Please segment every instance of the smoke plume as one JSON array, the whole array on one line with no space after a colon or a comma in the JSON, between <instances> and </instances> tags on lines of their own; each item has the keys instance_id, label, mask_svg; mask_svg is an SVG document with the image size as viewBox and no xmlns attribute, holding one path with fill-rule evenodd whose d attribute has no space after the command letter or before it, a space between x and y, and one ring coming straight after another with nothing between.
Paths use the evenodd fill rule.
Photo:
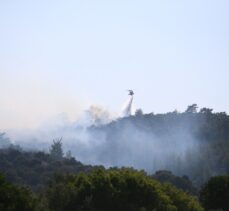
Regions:
<instances>
[{"instance_id":1,"label":"smoke plume","mask_svg":"<svg viewBox=\"0 0 229 211\"><path fill-rule=\"evenodd\" d=\"M130 166L139 169L143 169L151 173L157 170L165 169L173 171L176 175L185 174L190 175L187 163L193 163L198 161L198 144L190 129L192 124L188 121L177 124L171 123L169 129L160 118L154 124L156 125L152 128L149 128L148 122L136 116L127 117L119 119L113 119L111 114L106 110L100 107L93 106L85 111L81 118L74 122L67 121L66 117L63 115L53 124L47 124L37 130L23 131L8 131L8 134L15 143L28 150L41 150L48 151L53 139L62 137L64 150L66 152L70 149L72 155L78 160L86 164L90 164L103 165L107 167L116 166ZM133 98L134 97L130 96L125 110L126 114L130 115ZM159 118L155 115L154 119Z\"/></svg>"}]
</instances>

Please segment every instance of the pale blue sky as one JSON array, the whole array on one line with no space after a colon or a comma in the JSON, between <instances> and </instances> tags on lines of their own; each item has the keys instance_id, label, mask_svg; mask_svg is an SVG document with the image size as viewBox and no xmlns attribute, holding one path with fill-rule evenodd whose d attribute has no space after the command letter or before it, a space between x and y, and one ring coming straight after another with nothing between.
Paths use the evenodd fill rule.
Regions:
<instances>
[{"instance_id":1,"label":"pale blue sky","mask_svg":"<svg viewBox=\"0 0 229 211\"><path fill-rule=\"evenodd\" d=\"M26 0L0 0L0 128L18 127L36 125L46 118L64 112L68 113L72 119L82 110L92 104L101 105L115 112L119 112L123 102L127 96L126 89L133 89L136 94L134 99L136 108L142 108L144 112L153 112L157 113L171 111L175 109L182 111L190 104L197 103L200 107L204 106L214 108L215 111L229 111L229 98L227 94L229 87L229 0L194 0L190 1L152 0L80 0L64 1L52 0Z\"/></svg>"}]
</instances>

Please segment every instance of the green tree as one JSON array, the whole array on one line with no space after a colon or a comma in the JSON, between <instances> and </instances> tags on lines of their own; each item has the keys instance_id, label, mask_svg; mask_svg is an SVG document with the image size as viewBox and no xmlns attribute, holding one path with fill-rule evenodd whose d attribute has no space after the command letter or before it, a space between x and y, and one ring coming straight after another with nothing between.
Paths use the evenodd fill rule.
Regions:
<instances>
[{"instance_id":1,"label":"green tree","mask_svg":"<svg viewBox=\"0 0 229 211\"><path fill-rule=\"evenodd\" d=\"M28 189L21 187L13 185L5 181L4 177L1 174L0 176L0 210L5 211L29 211L36 210L37 205L37 201L35 199L32 195L32 194Z\"/></svg>"},{"instance_id":2,"label":"green tree","mask_svg":"<svg viewBox=\"0 0 229 211\"><path fill-rule=\"evenodd\" d=\"M199 203L197 201L195 197L191 196L179 189L175 188L171 184L167 183L165 183L164 185L163 183L163 188L164 192L168 195L173 203L174 204L176 205L177 209L177 210L186 211L192 211L196 210L203 211L203 209Z\"/></svg>"},{"instance_id":3,"label":"green tree","mask_svg":"<svg viewBox=\"0 0 229 211\"><path fill-rule=\"evenodd\" d=\"M161 182L162 183L170 183L176 187L184 191L193 195L197 195L198 191L197 190L193 185L191 181L188 176L184 175L185 176L180 177L173 175L171 171L161 170L162 171L158 171L153 175L151 175L152 178L157 180Z\"/></svg>"},{"instance_id":4,"label":"green tree","mask_svg":"<svg viewBox=\"0 0 229 211\"><path fill-rule=\"evenodd\" d=\"M64 152L63 154L62 143L62 138L54 140L53 139L53 144L51 145L50 154L53 159L58 160L62 160L63 158Z\"/></svg>"},{"instance_id":5,"label":"green tree","mask_svg":"<svg viewBox=\"0 0 229 211\"><path fill-rule=\"evenodd\" d=\"M227 176L221 176L213 177L205 184L200 193L200 200L207 211L208 210L219 210L228 211L229 209L229 175L225 175Z\"/></svg>"}]
</instances>

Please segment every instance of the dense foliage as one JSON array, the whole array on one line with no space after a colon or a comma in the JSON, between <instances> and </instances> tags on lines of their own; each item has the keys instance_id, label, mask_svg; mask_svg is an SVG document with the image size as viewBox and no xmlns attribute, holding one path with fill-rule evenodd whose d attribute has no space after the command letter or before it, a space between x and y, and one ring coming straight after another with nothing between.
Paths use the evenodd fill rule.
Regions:
<instances>
[{"instance_id":1,"label":"dense foliage","mask_svg":"<svg viewBox=\"0 0 229 211\"><path fill-rule=\"evenodd\" d=\"M5 181L4 177L1 174L0 176L0 210L3 211L26 211L35 210L37 206L37 202L35 198L34 198L32 194L28 189L21 187L13 185Z\"/></svg>"},{"instance_id":2,"label":"dense foliage","mask_svg":"<svg viewBox=\"0 0 229 211\"><path fill-rule=\"evenodd\" d=\"M0 172L3 172L7 180L17 184L26 185L31 187L35 190L41 189L46 185L55 172L62 173L70 173L87 172L96 167L84 165L77 161L73 158L64 158L61 160L53 158L52 155L42 152L26 152L14 147L12 147L5 149L0 149Z\"/></svg>"},{"instance_id":3,"label":"dense foliage","mask_svg":"<svg viewBox=\"0 0 229 211\"><path fill-rule=\"evenodd\" d=\"M195 198L167 183L162 184L155 180L149 177L143 172L125 168L121 169L114 169L106 170L102 168L98 168L89 173L71 174L55 174L54 178L50 180L49 185L44 187L43 190L37 193L33 193L26 188L13 185L5 181L1 175L0 178L0 210L9 211L16 211L20 210L27 211L33 210L52 211L70 211L77 210L94 211L121 210L136 211L140 210L145 211L157 210L162 211L176 211L180 210L189 211L203 211L203 209Z\"/></svg>"},{"instance_id":4,"label":"dense foliage","mask_svg":"<svg viewBox=\"0 0 229 211\"><path fill-rule=\"evenodd\" d=\"M17 147L12 147L5 149L0 149L0 171L3 172L7 179L7 180L16 184L25 185L30 187L34 190L40 190L46 186L52 177L56 173L78 173L83 172L87 173L93 170L102 167L85 165L75 160L72 156L64 157L60 160L50 154L42 152L28 152L24 151ZM159 171L150 177L161 182L169 182L178 188L182 189L182 190L191 194L196 195L197 191L190 180L185 176L181 177L173 175L170 171Z\"/></svg>"},{"instance_id":5,"label":"dense foliage","mask_svg":"<svg viewBox=\"0 0 229 211\"><path fill-rule=\"evenodd\" d=\"M200 194L200 199L207 211L208 210L219 210L228 211L229 209L229 175L225 176L219 176L211 178L204 186L201 191Z\"/></svg>"},{"instance_id":6,"label":"dense foliage","mask_svg":"<svg viewBox=\"0 0 229 211\"><path fill-rule=\"evenodd\" d=\"M194 187L191 180L186 176L185 175L181 177L173 175L172 172L164 170L160 170L162 171L157 171L155 174L151 175L152 178L157 180L161 182L162 183L170 183L177 187L178 188L188 193L193 195L197 195L198 193L198 192L197 188Z\"/></svg>"},{"instance_id":7,"label":"dense foliage","mask_svg":"<svg viewBox=\"0 0 229 211\"><path fill-rule=\"evenodd\" d=\"M70 175L66 176L56 176L55 180L50 185L46 193L46 197L48 201L48 204L51 210L60 211L83 210L95 210L104 211L111 210L109 211L126 210L132 211L137 210L145 210L149 211L153 210L166 211L175 211L179 210L190 211L201 211L203 210L196 199L168 184L162 184L148 177L142 172L135 171L130 169L112 170L108 170L98 169L89 174Z\"/></svg>"},{"instance_id":8,"label":"dense foliage","mask_svg":"<svg viewBox=\"0 0 229 211\"><path fill-rule=\"evenodd\" d=\"M36 194L29 192L28 189L11 185L8 183L7 191L10 191L9 187L14 187L12 194L8 202L4 197L2 205L6 211L8 205L17 206L13 203L18 203L23 206L23 210L89 210L152 210L178 210L203 210L196 199L184 192L166 183L162 185L151 177L154 177L159 180L167 181L173 183L188 192L187 187L192 191L193 186L184 186L191 183L187 178L180 178L171 174L171 172L161 171L150 177L143 172L139 172L131 169L121 169L114 168L109 170L99 167L86 166L78 162L73 158L63 158L60 160L53 157L49 154L42 152L23 152L20 148L11 146L10 148L0 150L0 167L9 180L15 183L29 186L35 190L39 190ZM8 210L21 210L16 207ZM7 195L4 191L3 197ZM33 195L36 195L36 201Z\"/></svg>"}]
</instances>

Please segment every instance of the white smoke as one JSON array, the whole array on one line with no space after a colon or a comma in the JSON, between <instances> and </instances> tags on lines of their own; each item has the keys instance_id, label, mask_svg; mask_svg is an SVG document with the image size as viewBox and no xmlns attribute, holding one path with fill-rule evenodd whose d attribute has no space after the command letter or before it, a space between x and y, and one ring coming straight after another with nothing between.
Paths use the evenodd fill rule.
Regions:
<instances>
[{"instance_id":1,"label":"white smoke","mask_svg":"<svg viewBox=\"0 0 229 211\"><path fill-rule=\"evenodd\" d=\"M62 137L63 139L65 149L73 149L74 152L78 144L86 149L89 145L88 141L89 137L88 131L86 130L92 126L100 126L108 124L112 121L114 121L117 117L116 113L112 113L100 106L92 106L86 110L74 121L70 121L66 113L62 113L50 119L45 121L41 126L35 129L9 129L5 131L14 144L19 144L23 148L27 150L41 150L48 151L53 139Z\"/></svg>"},{"instance_id":2,"label":"white smoke","mask_svg":"<svg viewBox=\"0 0 229 211\"><path fill-rule=\"evenodd\" d=\"M95 126L107 124L109 123L116 118L116 115L111 113L107 110L100 106L91 106L89 109L84 112L83 113L80 117L75 123L82 126L87 127L94 125Z\"/></svg>"},{"instance_id":3,"label":"white smoke","mask_svg":"<svg viewBox=\"0 0 229 211\"><path fill-rule=\"evenodd\" d=\"M101 107L96 106L92 106L82 114L80 118L72 122L62 113L53 123L45 124L37 130L8 131L7 134L15 144L19 144L23 148L29 150L43 150L47 152L52 144L52 140L58 138L62 137L64 152L71 150L71 154L78 160L86 164L110 166L131 166L138 169L144 169L149 172L153 172L157 170L166 169L170 170L177 174L185 173L184 166L188 166L187 164L193 163L190 159L196 159L198 154L198 144L189 129L189 121L180 128L176 128L172 131L164 133L160 132L160 128L153 131L146 125L142 125L141 118L135 117L121 119L117 120L112 113ZM130 95L123 109L123 113L125 117L130 116L132 111L133 96Z\"/></svg>"}]
</instances>

